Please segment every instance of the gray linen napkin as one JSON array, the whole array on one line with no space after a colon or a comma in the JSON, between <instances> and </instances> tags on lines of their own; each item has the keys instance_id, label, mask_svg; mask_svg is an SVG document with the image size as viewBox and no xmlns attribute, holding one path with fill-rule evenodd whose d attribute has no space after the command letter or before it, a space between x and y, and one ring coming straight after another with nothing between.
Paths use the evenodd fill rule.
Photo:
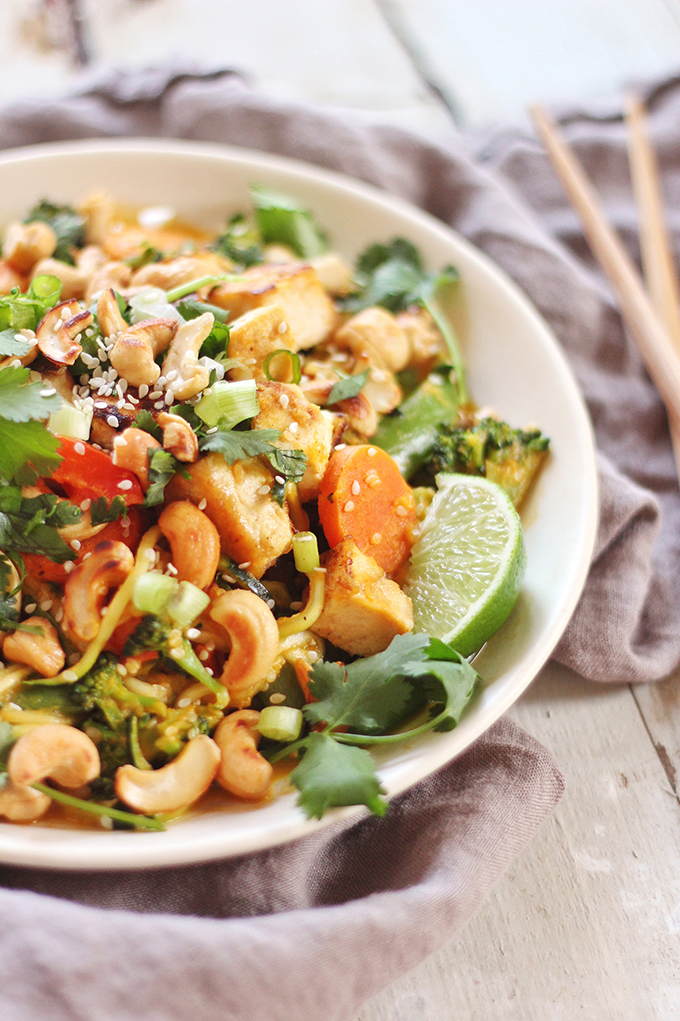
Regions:
<instances>
[{"instance_id":1,"label":"gray linen napkin","mask_svg":"<svg viewBox=\"0 0 680 1021\"><path fill-rule=\"evenodd\" d=\"M562 778L545 750L511 723L502 720L456 761L394 801L386 818L339 823L293 844L228 862L110 876L0 868L0 916L4 937L0 944L0 1018L178 1021L229 1018L341 1021L352 1016L362 1001L451 937L479 905L490 886L560 798ZM304 159L354 175L406 197L461 230L519 280L551 322L569 352L590 400L597 426L613 417L614 444L607 444L607 430L598 433L613 462L602 461L603 513L596 563L583 610L560 647L560 656L587 676L608 680L651 679L672 669L678 658L661 570L652 557L661 499L677 500L664 416L623 332L606 289L579 252L576 256L540 224L541 204L533 212L518 191L523 161L533 169L537 193L551 195L550 210L572 222L535 144L508 136L492 152L501 174L483 168L474 153L476 142L452 134L435 145L391 127L372 125L346 112L336 115L259 97L228 72L202 76L153 73L129 77L113 74L59 104L24 103L0 113L0 137L5 148L45 140L116 134L174 136L241 144ZM626 450L639 470L634 483L620 472ZM621 439L623 420L630 429L629 449Z\"/></svg>"}]
</instances>

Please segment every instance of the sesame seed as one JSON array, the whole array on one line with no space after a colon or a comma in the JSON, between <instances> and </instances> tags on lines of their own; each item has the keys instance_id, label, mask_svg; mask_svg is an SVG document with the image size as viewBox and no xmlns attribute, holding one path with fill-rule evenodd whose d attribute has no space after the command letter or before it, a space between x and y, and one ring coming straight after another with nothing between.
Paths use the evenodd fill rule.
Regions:
<instances>
[{"instance_id":1,"label":"sesame seed","mask_svg":"<svg viewBox=\"0 0 680 1021\"><path fill-rule=\"evenodd\" d=\"M275 692L270 696L269 700L271 704L279 705L285 701L285 695L280 692Z\"/></svg>"},{"instance_id":2,"label":"sesame seed","mask_svg":"<svg viewBox=\"0 0 680 1021\"><path fill-rule=\"evenodd\" d=\"M245 570L251 566L251 561L245 561L247 562L242 562L237 565L240 570Z\"/></svg>"},{"instance_id":3,"label":"sesame seed","mask_svg":"<svg viewBox=\"0 0 680 1021\"><path fill-rule=\"evenodd\" d=\"M186 632L186 637L190 639L190 640L194 640L200 637L200 630L194 627L189 627Z\"/></svg>"},{"instance_id":4,"label":"sesame seed","mask_svg":"<svg viewBox=\"0 0 680 1021\"><path fill-rule=\"evenodd\" d=\"M147 384L142 384L138 389L138 395L140 399L144 399L149 393L149 388Z\"/></svg>"},{"instance_id":5,"label":"sesame seed","mask_svg":"<svg viewBox=\"0 0 680 1021\"><path fill-rule=\"evenodd\" d=\"M250 366L256 365L257 363L257 359L253 357L245 359L244 360L244 364Z\"/></svg>"},{"instance_id":6,"label":"sesame seed","mask_svg":"<svg viewBox=\"0 0 680 1021\"><path fill-rule=\"evenodd\" d=\"M346 512L350 512L354 510L355 505L353 501L349 500L350 501L347 501L344 507L344 511Z\"/></svg>"},{"instance_id":7,"label":"sesame seed","mask_svg":"<svg viewBox=\"0 0 680 1021\"><path fill-rule=\"evenodd\" d=\"M280 475L275 475L275 480L279 485L283 485L285 482L285 478Z\"/></svg>"},{"instance_id":8,"label":"sesame seed","mask_svg":"<svg viewBox=\"0 0 680 1021\"><path fill-rule=\"evenodd\" d=\"M289 396L284 393L279 396L279 402L282 407L285 408L289 407L290 400Z\"/></svg>"},{"instance_id":9,"label":"sesame seed","mask_svg":"<svg viewBox=\"0 0 680 1021\"><path fill-rule=\"evenodd\" d=\"M126 676L128 672L126 666L119 662L116 666L116 670L122 677Z\"/></svg>"},{"instance_id":10,"label":"sesame seed","mask_svg":"<svg viewBox=\"0 0 680 1021\"><path fill-rule=\"evenodd\" d=\"M211 675L209 676L214 676L214 672L212 668L208 667L206 667L206 672ZM197 734L192 735L195 736L197 736Z\"/></svg>"},{"instance_id":11,"label":"sesame seed","mask_svg":"<svg viewBox=\"0 0 680 1021\"><path fill-rule=\"evenodd\" d=\"M163 400L162 400L154 402L154 407L156 410L160 410L164 408L165 404Z\"/></svg>"},{"instance_id":12,"label":"sesame seed","mask_svg":"<svg viewBox=\"0 0 680 1021\"><path fill-rule=\"evenodd\" d=\"M161 375L156 382L156 387L160 389L160 388L164 388L167 383L167 376Z\"/></svg>"},{"instance_id":13,"label":"sesame seed","mask_svg":"<svg viewBox=\"0 0 680 1021\"><path fill-rule=\"evenodd\" d=\"M156 552L153 548L149 548L145 550L145 556L149 562L155 562L156 556Z\"/></svg>"},{"instance_id":14,"label":"sesame seed","mask_svg":"<svg viewBox=\"0 0 680 1021\"><path fill-rule=\"evenodd\" d=\"M204 662L209 658L210 654L208 650L204 649L199 652L198 656L201 661Z\"/></svg>"},{"instance_id":15,"label":"sesame seed","mask_svg":"<svg viewBox=\"0 0 680 1021\"><path fill-rule=\"evenodd\" d=\"M283 334L287 332L288 328L288 324L285 321L280 323L277 329L279 334Z\"/></svg>"},{"instance_id":16,"label":"sesame seed","mask_svg":"<svg viewBox=\"0 0 680 1021\"><path fill-rule=\"evenodd\" d=\"M347 444L343 443L336 445L335 450L340 451L340 450L344 450L346 448Z\"/></svg>"},{"instance_id":17,"label":"sesame seed","mask_svg":"<svg viewBox=\"0 0 680 1021\"><path fill-rule=\"evenodd\" d=\"M365 479L367 485L371 488L378 488L381 484L381 479L376 475L367 475Z\"/></svg>"},{"instance_id":18,"label":"sesame seed","mask_svg":"<svg viewBox=\"0 0 680 1021\"><path fill-rule=\"evenodd\" d=\"M62 606L58 606L54 613L54 617L57 622L62 622L64 614L64 610Z\"/></svg>"},{"instance_id":19,"label":"sesame seed","mask_svg":"<svg viewBox=\"0 0 680 1021\"><path fill-rule=\"evenodd\" d=\"M401 506L396 506L395 511L396 515L400 517L405 517L408 513L405 507Z\"/></svg>"},{"instance_id":20,"label":"sesame seed","mask_svg":"<svg viewBox=\"0 0 680 1021\"><path fill-rule=\"evenodd\" d=\"M118 428L119 424L118 420L114 415L109 415L106 419L107 424L112 428Z\"/></svg>"},{"instance_id":21,"label":"sesame seed","mask_svg":"<svg viewBox=\"0 0 680 1021\"><path fill-rule=\"evenodd\" d=\"M79 506L82 511L86 511L90 509L91 503L91 499L86 499L81 502Z\"/></svg>"},{"instance_id":22,"label":"sesame seed","mask_svg":"<svg viewBox=\"0 0 680 1021\"><path fill-rule=\"evenodd\" d=\"M127 397L128 401L135 405L139 404L139 399L130 394L127 394Z\"/></svg>"},{"instance_id":23,"label":"sesame seed","mask_svg":"<svg viewBox=\"0 0 680 1021\"><path fill-rule=\"evenodd\" d=\"M56 390L52 387L48 387L40 391L40 396L47 397L52 396L56 394Z\"/></svg>"},{"instance_id":24,"label":"sesame seed","mask_svg":"<svg viewBox=\"0 0 680 1021\"><path fill-rule=\"evenodd\" d=\"M89 551L83 556L83 562L87 560L87 559L91 557L92 553L93 552Z\"/></svg>"},{"instance_id":25,"label":"sesame seed","mask_svg":"<svg viewBox=\"0 0 680 1021\"><path fill-rule=\"evenodd\" d=\"M188 706L191 704L191 700L188 698L183 698L178 700L176 704L178 708L183 708Z\"/></svg>"},{"instance_id":26,"label":"sesame seed","mask_svg":"<svg viewBox=\"0 0 680 1021\"><path fill-rule=\"evenodd\" d=\"M30 603L25 606L25 611L30 614L34 612L37 608L37 604L35 603Z\"/></svg>"},{"instance_id":27,"label":"sesame seed","mask_svg":"<svg viewBox=\"0 0 680 1021\"><path fill-rule=\"evenodd\" d=\"M71 541L71 546L75 551L79 551L81 548L81 541L76 539L75 539Z\"/></svg>"},{"instance_id":28,"label":"sesame seed","mask_svg":"<svg viewBox=\"0 0 680 1021\"><path fill-rule=\"evenodd\" d=\"M367 454L369 457L373 457L377 454L377 450L373 447L369 447Z\"/></svg>"},{"instance_id":29,"label":"sesame seed","mask_svg":"<svg viewBox=\"0 0 680 1021\"><path fill-rule=\"evenodd\" d=\"M207 499L203 498L198 505L198 509L200 510L204 510L206 508L207 504Z\"/></svg>"},{"instance_id":30,"label":"sesame seed","mask_svg":"<svg viewBox=\"0 0 680 1021\"><path fill-rule=\"evenodd\" d=\"M314 568L314 572L316 573L323 574L327 573L327 569L319 566Z\"/></svg>"},{"instance_id":31,"label":"sesame seed","mask_svg":"<svg viewBox=\"0 0 680 1021\"><path fill-rule=\"evenodd\" d=\"M271 490L269 485L263 485L257 489L258 495L264 496L269 494Z\"/></svg>"},{"instance_id":32,"label":"sesame seed","mask_svg":"<svg viewBox=\"0 0 680 1021\"><path fill-rule=\"evenodd\" d=\"M381 542L382 538L381 533L377 532L371 536L370 541L372 545L377 545Z\"/></svg>"},{"instance_id":33,"label":"sesame seed","mask_svg":"<svg viewBox=\"0 0 680 1021\"><path fill-rule=\"evenodd\" d=\"M292 423L291 421L289 428L289 432L292 434L296 434L298 431L299 427L299 423L295 421L293 421Z\"/></svg>"},{"instance_id":34,"label":"sesame seed","mask_svg":"<svg viewBox=\"0 0 680 1021\"><path fill-rule=\"evenodd\" d=\"M75 564L71 561L67 561L64 565L64 569L65 573L69 574L75 568Z\"/></svg>"},{"instance_id":35,"label":"sesame seed","mask_svg":"<svg viewBox=\"0 0 680 1021\"><path fill-rule=\"evenodd\" d=\"M123 447L128 445L127 439L123 435L119 435L114 438L113 444L114 442L114 447Z\"/></svg>"},{"instance_id":36,"label":"sesame seed","mask_svg":"<svg viewBox=\"0 0 680 1021\"><path fill-rule=\"evenodd\" d=\"M148 395L150 400L156 400L163 396L163 391L156 389Z\"/></svg>"},{"instance_id":37,"label":"sesame seed","mask_svg":"<svg viewBox=\"0 0 680 1021\"><path fill-rule=\"evenodd\" d=\"M178 570L173 563L168 563L165 573L171 576L174 576L178 574Z\"/></svg>"},{"instance_id":38,"label":"sesame seed","mask_svg":"<svg viewBox=\"0 0 680 1021\"><path fill-rule=\"evenodd\" d=\"M72 670L64 670L61 675L64 680L69 682L78 680L78 676L76 672Z\"/></svg>"},{"instance_id":39,"label":"sesame seed","mask_svg":"<svg viewBox=\"0 0 680 1021\"><path fill-rule=\"evenodd\" d=\"M356 496L360 493L360 489L361 489L359 482L355 480L352 484L351 489L352 494Z\"/></svg>"},{"instance_id":40,"label":"sesame seed","mask_svg":"<svg viewBox=\"0 0 680 1021\"><path fill-rule=\"evenodd\" d=\"M74 449L77 454L82 455L86 454L86 447L82 442L78 442L74 445Z\"/></svg>"},{"instance_id":41,"label":"sesame seed","mask_svg":"<svg viewBox=\"0 0 680 1021\"><path fill-rule=\"evenodd\" d=\"M290 609L294 611L299 611L302 607L302 603L298 601L291 601L289 605L290 605Z\"/></svg>"},{"instance_id":42,"label":"sesame seed","mask_svg":"<svg viewBox=\"0 0 680 1021\"><path fill-rule=\"evenodd\" d=\"M123 480L117 484L117 488L124 490L131 490L133 486L132 480Z\"/></svg>"},{"instance_id":43,"label":"sesame seed","mask_svg":"<svg viewBox=\"0 0 680 1021\"><path fill-rule=\"evenodd\" d=\"M167 406L171 406L174 400L174 395L172 390L166 390L164 401Z\"/></svg>"},{"instance_id":44,"label":"sesame seed","mask_svg":"<svg viewBox=\"0 0 680 1021\"><path fill-rule=\"evenodd\" d=\"M179 371L175 369L171 369L167 374L166 379L168 382L174 380L177 376Z\"/></svg>"},{"instance_id":45,"label":"sesame seed","mask_svg":"<svg viewBox=\"0 0 680 1021\"><path fill-rule=\"evenodd\" d=\"M177 660L182 659L184 655L184 651L182 647L175 648L171 648L169 651L169 655L173 658Z\"/></svg>"},{"instance_id":46,"label":"sesame seed","mask_svg":"<svg viewBox=\"0 0 680 1021\"><path fill-rule=\"evenodd\" d=\"M68 307L61 309L60 314L61 317L64 321L71 318L71 309Z\"/></svg>"}]
</instances>

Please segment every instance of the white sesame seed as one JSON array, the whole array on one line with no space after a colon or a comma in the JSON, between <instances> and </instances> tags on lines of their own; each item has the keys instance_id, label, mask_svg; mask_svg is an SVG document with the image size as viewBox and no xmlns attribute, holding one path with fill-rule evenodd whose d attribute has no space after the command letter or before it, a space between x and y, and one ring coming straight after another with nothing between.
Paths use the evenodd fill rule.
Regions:
<instances>
[{"instance_id":1,"label":"white sesame seed","mask_svg":"<svg viewBox=\"0 0 680 1021\"><path fill-rule=\"evenodd\" d=\"M33 613L36 609L37 608L37 604L33 602L34 603L30 603L25 606L25 611L29 614Z\"/></svg>"},{"instance_id":2,"label":"white sesame seed","mask_svg":"<svg viewBox=\"0 0 680 1021\"><path fill-rule=\"evenodd\" d=\"M323 574L327 573L327 569L319 566L314 568L315 573Z\"/></svg>"},{"instance_id":3,"label":"white sesame seed","mask_svg":"<svg viewBox=\"0 0 680 1021\"><path fill-rule=\"evenodd\" d=\"M64 614L64 610L62 606L58 606L54 613L54 617L57 622L62 622Z\"/></svg>"},{"instance_id":4,"label":"white sesame seed","mask_svg":"<svg viewBox=\"0 0 680 1021\"><path fill-rule=\"evenodd\" d=\"M78 680L78 676L76 672L72 670L64 670L61 675L64 680L69 682Z\"/></svg>"},{"instance_id":5,"label":"white sesame seed","mask_svg":"<svg viewBox=\"0 0 680 1021\"><path fill-rule=\"evenodd\" d=\"M276 604L274 599L270 599L266 601L266 604L270 610L273 610Z\"/></svg>"},{"instance_id":6,"label":"white sesame seed","mask_svg":"<svg viewBox=\"0 0 680 1021\"><path fill-rule=\"evenodd\" d=\"M144 399L149 393L149 388L147 384L142 384L138 390L138 394L140 399Z\"/></svg>"},{"instance_id":7,"label":"white sesame seed","mask_svg":"<svg viewBox=\"0 0 680 1021\"><path fill-rule=\"evenodd\" d=\"M70 544L72 548L76 551L79 551L81 548L81 541L76 539L73 539Z\"/></svg>"},{"instance_id":8,"label":"white sesame seed","mask_svg":"<svg viewBox=\"0 0 680 1021\"><path fill-rule=\"evenodd\" d=\"M263 485L257 489L257 494L263 496L268 495L271 490L269 485Z\"/></svg>"},{"instance_id":9,"label":"white sesame seed","mask_svg":"<svg viewBox=\"0 0 680 1021\"><path fill-rule=\"evenodd\" d=\"M161 375L156 382L156 387L160 389L165 387L167 383L167 376Z\"/></svg>"},{"instance_id":10,"label":"white sesame seed","mask_svg":"<svg viewBox=\"0 0 680 1021\"><path fill-rule=\"evenodd\" d=\"M163 391L156 389L148 395L150 400L156 400L163 396Z\"/></svg>"},{"instance_id":11,"label":"white sesame seed","mask_svg":"<svg viewBox=\"0 0 680 1021\"><path fill-rule=\"evenodd\" d=\"M377 532L371 536L370 541L372 545L377 545L381 542L382 538L381 533Z\"/></svg>"},{"instance_id":12,"label":"white sesame seed","mask_svg":"<svg viewBox=\"0 0 680 1021\"><path fill-rule=\"evenodd\" d=\"M91 499L87 499L82 501L79 506L82 511L88 511L91 505Z\"/></svg>"},{"instance_id":13,"label":"white sesame seed","mask_svg":"<svg viewBox=\"0 0 680 1021\"><path fill-rule=\"evenodd\" d=\"M86 552L83 557L83 562L87 560L87 559L91 557L92 553L91 551Z\"/></svg>"},{"instance_id":14,"label":"white sesame seed","mask_svg":"<svg viewBox=\"0 0 680 1021\"><path fill-rule=\"evenodd\" d=\"M285 483L285 479L283 476L279 475L275 475L275 480L277 484L282 485Z\"/></svg>"},{"instance_id":15,"label":"white sesame seed","mask_svg":"<svg viewBox=\"0 0 680 1021\"><path fill-rule=\"evenodd\" d=\"M133 486L132 480L123 480L117 484L117 488L124 490L131 490Z\"/></svg>"},{"instance_id":16,"label":"white sesame seed","mask_svg":"<svg viewBox=\"0 0 680 1021\"><path fill-rule=\"evenodd\" d=\"M78 442L74 445L74 449L77 454L82 455L86 454L86 447L82 442Z\"/></svg>"},{"instance_id":17,"label":"white sesame seed","mask_svg":"<svg viewBox=\"0 0 680 1021\"><path fill-rule=\"evenodd\" d=\"M282 407L285 408L289 407L290 400L289 396L284 393L279 396L279 402Z\"/></svg>"},{"instance_id":18,"label":"white sesame seed","mask_svg":"<svg viewBox=\"0 0 680 1021\"><path fill-rule=\"evenodd\" d=\"M128 671L124 664L118 663L116 666L116 671L123 677L127 675Z\"/></svg>"},{"instance_id":19,"label":"white sesame seed","mask_svg":"<svg viewBox=\"0 0 680 1021\"><path fill-rule=\"evenodd\" d=\"M204 662L209 658L210 654L208 650L204 649L199 652L198 656L201 661Z\"/></svg>"},{"instance_id":20,"label":"white sesame seed","mask_svg":"<svg viewBox=\"0 0 680 1021\"><path fill-rule=\"evenodd\" d=\"M218 427L214 426L206 430L206 435L215 433L218 431Z\"/></svg>"},{"instance_id":21,"label":"white sesame seed","mask_svg":"<svg viewBox=\"0 0 680 1021\"><path fill-rule=\"evenodd\" d=\"M204 510L207 505L207 499L203 498L198 505L198 509L200 510Z\"/></svg>"},{"instance_id":22,"label":"white sesame seed","mask_svg":"<svg viewBox=\"0 0 680 1021\"><path fill-rule=\"evenodd\" d=\"M149 562L155 562L156 556L156 552L153 548L149 548L145 550L145 556Z\"/></svg>"},{"instance_id":23,"label":"white sesame seed","mask_svg":"<svg viewBox=\"0 0 680 1021\"><path fill-rule=\"evenodd\" d=\"M183 708L188 706L191 704L191 700L188 698L183 698L178 700L176 704L178 708Z\"/></svg>"},{"instance_id":24,"label":"white sesame seed","mask_svg":"<svg viewBox=\"0 0 680 1021\"><path fill-rule=\"evenodd\" d=\"M119 424L118 420L114 415L110 415L106 417L107 424L112 428L118 428Z\"/></svg>"},{"instance_id":25,"label":"white sesame seed","mask_svg":"<svg viewBox=\"0 0 680 1021\"><path fill-rule=\"evenodd\" d=\"M52 396L56 394L56 390L52 387L48 387L40 391L40 395L44 397L48 397Z\"/></svg>"},{"instance_id":26,"label":"white sesame seed","mask_svg":"<svg viewBox=\"0 0 680 1021\"><path fill-rule=\"evenodd\" d=\"M176 576L178 574L178 570L174 564L168 563L165 574L172 576Z\"/></svg>"},{"instance_id":27,"label":"white sesame seed","mask_svg":"<svg viewBox=\"0 0 680 1021\"><path fill-rule=\"evenodd\" d=\"M169 649L169 655L173 658L178 660L184 658L184 650L181 646L176 648Z\"/></svg>"},{"instance_id":28,"label":"white sesame seed","mask_svg":"<svg viewBox=\"0 0 680 1021\"><path fill-rule=\"evenodd\" d=\"M123 435L119 435L114 438L113 443L115 447L123 447L128 445L127 439Z\"/></svg>"},{"instance_id":29,"label":"white sesame seed","mask_svg":"<svg viewBox=\"0 0 680 1021\"><path fill-rule=\"evenodd\" d=\"M280 323L277 329L279 334L284 334L288 329L288 325L285 321Z\"/></svg>"},{"instance_id":30,"label":"white sesame seed","mask_svg":"<svg viewBox=\"0 0 680 1021\"><path fill-rule=\"evenodd\" d=\"M275 692L270 696L269 700L271 704L277 705L283 703L285 700L285 695L280 692Z\"/></svg>"},{"instance_id":31,"label":"white sesame seed","mask_svg":"<svg viewBox=\"0 0 680 1021\"><path fill-rule=\"evenodd\" d=\"M214 672L212 668L208 667L206 667L206 672L211 675L209 676L214 676ZM192 735L195 736L197 736L197 734Z\"/></svg>"},{"instance_id":32,"label":"white sesame seed","mask_svg":"<svg viewBox=\"0 0 680 1021\"><path fill-rule=\"evenodd\" d=\"M249 567L251 566L251 561L247 561L238 564L238 568L241 570L245 570Z\"/></svg>"},{"instance_id":33,"label":"white sesame seed","mask_svg":"<svg viewBox=\"0 0 680 1021\"><path fill-rule=\"evenodd\" d=\"M361 488L359 482L355 480L352 484L351 489L352 494L356 496L360 493Z\"/></svg>"},{"instance_id":34,"label":"white sesame seed","mask_svg":"<svg viewBox=\"0 0 680 1021\"><path fill-rule=\"evenodd\" d=\"M408 512L403 506L396 506L395 511L396 515L400 517L404 517L407 516Z\"/></svg>"},{"instance_id":35,"label":"white sesame seed","mask_svg":"<svg viewBox=\"0 0 680 1021\"><path fill-rule=\"evenodd\" d=\"M154 408L157 410L162 410L165 406L165 404L163 400L159 400L161 401L156 401L154 404Z\"/></svg>"},{"instance_id":36,"label":"white sesame seed","mask_svg":"<svg viewBox=\"0 0 680 1021\"><path fill-rule=\"evenodd\" d=\"M186 632L186 637L192 640L199 638L201 633L199 629L194 627L189 627Z\"/></svg>"},{"instance_id":37,"label":"white sesame seed","mask_svg":"<svg viewBox=\"0 0 680 1021\"><path fill-rule=\"evenodd\" d=\"M354 509L355 505L353 501L349 500L350 501L347 501L344 507L344 511L346 512L350 512Z\"/></svg>"},{"instance_id":38,"label":"white sesame seed","mask_svg":"<svg viewBox=\"0 0 680 1021\"><path fill-rule=\"evenodd\" d=\"M253 366L257 364L257 359L253 357L245 359L244 360L244 364L249 366Z\"/></svg>"},{"instance_id":39,"label":"white sesame seed","mask_svg":"<svg viewBox=\"0 0 680 1021\"><path fill-rule=\"evenodd\" d=\"M376 448L370 446L366 454L370 457L374 457L375 456L377 452Z\"/></svg>"},{"instance_id":40,"label":"white sesame seed","mask_svg":"<svg viewBox=\"0 0 680 1021\"><path fill-rule=\"evenodd\" d=\"M346 448L347 444L343 443L336 445L335 450L340 451L340 450L344 450Z\"/></svg>"},{"instance_id":41,"label":"white sesame seed","mask_svg":"<svg viewBox=\"0 0 680 1021\"><path fill-rule=\"evenodd\" d=\"M61 317L64 321L71 318L71 309L67 307L61 309L60 314Z\"/></svg>"},{"instance_id":42,"label":"white sesame seed","mask_svg":"<svg viewBox=\"0 0 680 1021\"><path fill-rule=\"evenodd\" d=\"M71 561L68 561L64 563L64 569L65 573L70 574L71 572L75 567L75 563Z\"/></svg>"},{"instance_id":43,"label":"white sesame seed","mask_svg":"<svg viewBox=\"0 0 680 1021\"><path fill-rule=\"evenodd\" d=\"M127 397L128 401L129 401L134 405L140 404L139 403L139 399L128 393Z\"/></svg>"},{"instance_id":44,"label":"white sesame seed","mask_svg":"<svg viewBox=\"0 0 680 1021\"><path fill-rule=\"evenodd\" d=\"M295 434L298 432L299 428L299 423L295 421L291 422L289 427L289 431L291 434Z\"/></svg>"},{"instance_id":45,"label":"white sesame seed","mask_svg":"<svg viewBox=\"0 0 680 1021\"><path fill-rule=\"evenodd\" d=\"M164 400L166 405L171 406L174 400L174 396L173 391L169 389L166 391Z\"/></svg>"},{"instance_id":46,"label":"white sesame seed","mask_svg":"<svg viewBox=\"0 0 680 1021\"><path fill-rule=\"evenodd\" d=\"M177 377L179 371L175 369L171 369L167 374L166 379L169 382L173 380Z\"/></svg>"}]
</instances>

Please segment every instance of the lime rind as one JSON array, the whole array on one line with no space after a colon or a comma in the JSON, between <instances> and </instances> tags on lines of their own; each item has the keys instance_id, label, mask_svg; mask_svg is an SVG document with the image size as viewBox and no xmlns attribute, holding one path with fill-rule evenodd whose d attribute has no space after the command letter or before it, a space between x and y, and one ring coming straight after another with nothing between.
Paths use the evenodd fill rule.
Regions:
<instances>
[{"instance_id":1,"label":"lime rind","mask_svg":"<svg viewBox=\"0 0 680 1021\"><path fill-rule=\"evenodd\" d=\"M405 590L413 602L414 631L425 632L450 644L465 657L475 652L500 628L512 610L520 590L526 567L526 552L520 520L512 503L500 487L482 477L465 475L443 474L437 477L438 490L427 513L419 536L412 550Z\"/></svg>"}]
</instances>

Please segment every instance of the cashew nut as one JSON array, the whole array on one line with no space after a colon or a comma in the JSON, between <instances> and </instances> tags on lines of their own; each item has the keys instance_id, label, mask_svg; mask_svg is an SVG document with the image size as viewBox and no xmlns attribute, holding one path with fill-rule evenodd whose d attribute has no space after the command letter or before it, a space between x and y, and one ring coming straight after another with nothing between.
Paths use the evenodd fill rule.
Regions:
<instances>
[{"instance_id":1,"label":"cashew nut","mask_svg":"<svg viewBox=\"0 0 680 1021\"><path fill-rule=\"evenodd\" d=\"M72 789L80 787L94 779L100 774L100 758L96 745L85 733L75 727L59 723L51 723L36 727L21 736L11 749L7 763L9 778L16 784L30 785L48 778L61 786Z\"/></svg>"},{"instance_id":2,"label":"cashew nut","mask_svg":"<svg viewBox=\"0 0 680 1021\"><path fill-rule=\"evenodd\" d=\"M95 638L100 628L103 604L110 590L122 583L134 568L134 558L130 548L120 541L103 540L95 546L91 555L80 564L67 578L64 589L63 608L64 612L63 623L64 629L79 642L87 643Z\"/></svg>"},{"instance_id":3,"label":"cashew nut","mask_svg":"<svg viewBox=\"0 0 680 1021\"><path fill-rule=\"evenodd\" d=\"M336 331L334 339L337 344L350 350L358 357L367 356L373 365L395 372L405 367L408 362L410 347L406 334L391 313L379 307L370 307L360 312L348 320Z\"/></svg>"},{"instance_id":4,"label":"cashew nut","mask_svg":"<svg viewBox=\"0 0 680 1021\"><path fill-rule=\"evenodd\" d=\"M243 709L227 715L219 724L214 735L214 739L221 753L221 759L216 779L221 786L238 797L250 800L259 800L265 797L269 789L273 773L273 766L257 751L260 735L256 728L260 715L258 711Z\"/></svg>"},{"instance_id":5,"label":"cashew nut","mask_svg":"<svg viewBox=\"0 0 680 1021\"><path fill-rule=\"evenodd\" d=\"M97 305L97 314L100 328L103 334L107 339L114 335L125 331L128 325L125 321L119 309L117 300L114 292L112 288L108 287L101 292Z\"/></svg>"},{"instance_id":6,"label":"cashew nut","mask_svg":"<svg viewBox=\"0 0 680 1021\"><path fill-rule=\"evenodd\" d=\"M178 415L161 412L157 420L163 431L163 448L171 453L177 460L187 463L194 463L198 458L199 452L198 439L194 431L186 420Z\"/></svg>"},{"instance_id":7,"label":"cashew nut","mask_svg":"<svg viewBox=\"0 0 680 1021\"><path fill-rule=\"evenodd\" d=\"M252 592L241 590L224 591L213 600L210 610L210 617L228 632L232 645L230 655L224 666L220 681L230 691L231 703L240 709L249 704L253 696L267 681L267 675L278 653L279 645L279 634L276 620L266 603Z\"/></svg>"},{"instance_id":8,"label":"cashew nut","mask_svg":"<svg viewBox=\"0 0 680 1021\"><path fill-rule=\"evenodd\" d=\"M214 324L214 315L208 312L181 325L176 333L163 363L163 373L166 378L171 378L170 386L175 397L180 400L186 400L195 396L208 386L209 378L209 369L198 362L198 354L203 343L210 333ZM176 375L171 377L173 371Z\"/></svg>"},{"instance_id":9,"label":"cashew nut","mask_svg":"<svg viewBox=\"0 0 680 1021\"><path fill-rule=\"evenodd\" d=\"M92 313L81 308L77 301L70 300L61 302L48 311L35 330L39 349L52 362L62 365L73 365L83 348L74 338L95 321Z\"/></svg>"},{"instance_id":10,"label":"cashew nut","mask_svg":"<svg viewBox=\"0 0 680 1021\"><path fill-rule=\"evenodd\" d=\"M41 817L49 808L52 799L47 795L29 786L16 784L6 777L6 782L0 790L0 814L12 822L31 822Z\"/></svg>"},{"instance_id":11,"label":"cashew nut","mask_svg":"<svg viewBox=\"0 0 680 1021\"><path fill-rule=\"evenodd\" d=\"M210 518L190 501L177 501L166 506L159 518L158 525L171 546L172 562L177 570L177 580L188 581L204 590L214 579L220 556L220 540L218 531Z\"/></svg>"},{"instance_id":12,"label":"cashew nut","mask_svg":"<svg viewBox=\"0 0 680 1021\"><path fill-rule=\"evenodd\" d=\"M50 275L55 276L62 282L61 298L65 300L80 299L84 297L88 279L88 275L79 265L74 266L51 257L39 260L31 272L31 280L40 275Z\"/></svg>"},{"instance_id":13,"label":"cashew nut","mask_svg":"<svg viewBox=\"0 0 680 1021\"><path fill-rule=\"evenodd\" d=\"M138 387L145 384L151 386L160 377L160 369L154 360L158 354L166 349L179 329L177 320L166 318L158 318L145 320L126 328L124 332L119 334L110 356L111 363L118 373L131 384Z\"/></svg>"},{"instance_id":14,"label":"cashew nut","mask_svg":"<svg viewBox=\"0 0 680 1021\"><path fill-rule=\"evenodd\" d=\"M129 764L118 767L115 777L115 792L124 803L137 812L151 815L162 812L171 812L191 805L207 790L215 776L220 762L220 748L208 735L200 735L188 742L178 756L165 766L154 770L141 770Z\"/></svg>"},{"instance_id":15,"label":"cashew nut","mask_svg":"<svg viewBox=\"0 0 680 1021\"><path fill-rule=\"evenodd\" d=\"M13 222L7 228L2 247L4 259L19 272L28 273L39 260L51 256L57 245L57 238L55 233L47 223L40 221L35 221L28 223Z\"/></svg>"},{"instance_id":16,"label":"cashew nut","mask_svg":"<svg viewBox=\"0 0 680 1021\"><path fill-rule=\"evenodd\" d=\"M9 294L13 288L18 287L21 291L25 291L27 287L27 281L25 276L17 272L6 260L2 259L0 262L0 295Z\"/></svg>"},{"instance_id":17,"label":"cashew nut","mask_svg":"<svg viewBox=\"0 0 680 1021\"><path fill-rule=\"evenodd\" d=\"M40 629L38 634L17 630L7 636L2 647L6 661L27 664L45 677L54 677L63 669L65 662L65 654L60 644L56 628L47 620L37 615L24 620L23 624Z\"/></svg>"},{"instance_id":18,"label":"cashew nut","mask_svg":"<svg viewBox=\"0 0 680 1021\"><path fill-rule=\"evenodd\" d=\"M150 453L161 448L159 442L149 433L144 430L134 427L130 427L114 437L112 461L118 466L131 471L136 475L144 492L149 488L149 461Z\"/></svg>"}]
</instances>

